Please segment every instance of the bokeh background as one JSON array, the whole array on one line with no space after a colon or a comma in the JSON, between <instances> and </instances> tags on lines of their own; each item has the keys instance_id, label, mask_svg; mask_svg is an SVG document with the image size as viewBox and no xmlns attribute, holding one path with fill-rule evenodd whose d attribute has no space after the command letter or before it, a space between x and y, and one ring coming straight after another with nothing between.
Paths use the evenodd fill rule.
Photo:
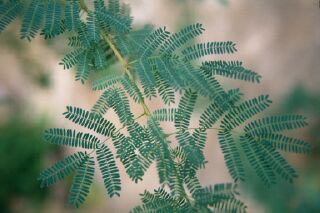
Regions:
<instances>
[{"instance_id":1,"label":"bokeh background","mask_svg":"<svg viewBox=\"0 0 320 213\"><path fill-rule=\"evenodd\" d=\"M224 58L244 61L245 66L260 73L263 77L261 84L252 84L224 79L224 85L232 87L240 87L247 97L269 93L274 102L273 107L266 113L301 113L309 118L309 126L302 130L296 131L294 135L312 143L314 151L308 156L292 154L286 156L289 161L297 170L300 176L293 184L281 183L269 189L265 188L254 178L242 187L242 198L248 205L248 212L320 212L320 153L319 149L320 133L320 11L318 0L137 0L126 0L131 6L135 27L151 22L156 26L167 26L170 31L174 31L189 23L196 22L203 23L206 30L200 41L218 41L231 40L237 43L238 53ZM66 104L90 109L99 96L99 93L91 91L89 82L84 85L75 81L73 71L64 70L58 65L63 54L67 52L65 38L60 37L51 41L44 41L40 36L31 43L19 40L19 31L20 21L16 20L5 32L0 34L0 196L0 212L126 212L139 203L138 195L146 189L156 188L158 182L154 166L147 172L144 181L139 184L132 183L120 166L124 190L120 198L107 198L100 178L98 174L86 203L77 211L66 206L67 197L71 178L48 189L40 189L37 179L39 172L67 154L70 150L48 145L41 139L44 128L57 126L73 128L72 124L63 119ZM211 133L206 149L206 156L209 162L207 168L199 173L201 181L204 185L231 181L224 164L215 133ZM157 101L151 105L156 106Z\"/></svg>"}]
</instances>

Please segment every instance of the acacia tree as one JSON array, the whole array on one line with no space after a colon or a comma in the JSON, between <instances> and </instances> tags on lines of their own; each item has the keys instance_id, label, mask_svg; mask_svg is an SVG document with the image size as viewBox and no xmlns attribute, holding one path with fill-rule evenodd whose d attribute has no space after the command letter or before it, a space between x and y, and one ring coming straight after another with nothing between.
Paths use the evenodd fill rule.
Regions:
<instances>
[{"instance_id":1,"label":"acacia tree","mask_svg":"<svg viewBox=\"0 0 320 213\"><path fill-rule=\"evenodd\" d=\"M0 32L18 16L22 16L21 39L32 40L38 32L47 40L64 34L68 39L72 51L64 56L61 63L65 69L76 68L75 79L84 84L92 72L101 72L103 76L92 83L92 90L103 90L102 95L90 110L68 105L64 114L65 118L96 133L95 135L70 129L52 128L45 131L45 140L49 143L76 148L76 152L43 171L39 176L40 186L49 186L75 173L70 191L69 203L77 208L85 201L94 178L96 161L104 182L108 196L121 196L121 179L115 158L119 158L130 178L137 183L143 179L144 174L154 161L156 165L159 179L159 188L151 192L145 191L142 195L142 205L134 208L132 212L210 212L214 211L235 212L246 212L246 205L239 200L236 185L247 179L248 169L243 165L247 162L266 185L275 184L281 178L292 183L297 174L278 151L305 153L310 151L310 145L302 140L285 136L282 132L306 126L305 116L297 115L281 115L262 117L253 121L254 116L261 113L272 104L268 95L262 95L244 101L238 88L225 89L215 77L220 76L259 84L261 75L244 67L242 62L217 60L207 61L200 60L204 56L222 54L231 54L237 51L234 43L230 41L215 41L190 45L189 42L205 32L203 26L199 23L188 25L176 33L171 33L164 27L155 29L149 25L138 29L133 28L129 5L120 4L118 0L109 0L106 6L104 0L94 0L92 8L88 8L85 0L33 0L29 1L5 0L0 3ZM205 167L207 162L203 153L209 132L218 132L218 142L223 153L227 168L234 182L202 186L196 173ZM205 110L201 113L199 122L191 124L191 117L196 109L196 102L200 97L207 102ZM153 101L158 98L162 100L164 107L153 109L146 104L147 99ZM112 108L123 126L118 127L107 118ZM131 112L130 100L144 109L142 115L136 115ZM162 121L174 123L175 131L170 133L161 126ZM114 74L105 71L115 63L121 68ZM109 147L112 143L115 148L115 156ZM147 120L146 125L139 121L143 117ZM177 93L181 94L181 98L177 98ZM171 106L177 102L176 108Z\"/></svg>"}]
</instances>

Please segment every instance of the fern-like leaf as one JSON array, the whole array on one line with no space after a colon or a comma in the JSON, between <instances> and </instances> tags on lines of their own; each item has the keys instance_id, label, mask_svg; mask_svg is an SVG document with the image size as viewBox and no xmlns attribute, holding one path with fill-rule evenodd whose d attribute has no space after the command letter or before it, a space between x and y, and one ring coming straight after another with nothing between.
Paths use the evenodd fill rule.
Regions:
<instances>
[{"instance_id":1,"label":"fern-like leaf","mask_svg":"<svg viewBox=\"0 0 320 213\"><path fill-rule=\"evenodd\" d=\"M226 114L222 122L222 128L228 129L229 130L234 128L238 126L248 119L264 110L269 107L272 102L269 98L268 95L262 95L252 99L246 101L239 105L239 106L235 107Z\"/></svg>"},{"instance_id":2,"label":"fern-like leaf","mask_svg":"<svg viewBox=\"0 0 320 213\"><path fill-rule=\"evenodd\" d=\"M117 156L121 161L124 165L129 176L133 181L137 182L142 179L143 176L148 167L150 166L151 162L148 158L146 158L138 153L138 148L133 139L129 137L126 137L122 134L118 134L117 136L113 138L114 143L117 150ZM141 140L140 138L137 140Z\"/></svg>"},{"instance_id":3,"label":"fern-like leaf","mask_svg":"<svg viewBox=\"0 0 320 213\"><path fill-rule=\"evenodd\" d=\"M108 147L104 144L100 144L100 147L96 150L97 158L104 182L105 187L109 196L111 197L115 195L120 196L119 191L120 193L121 188L121 184L119 171L117 167L112 153Z\"/></svg>"},{"instance_id":4,"label":"fern-like leaf","mask_svg":"<svg viewBox=\"0 0 320 213\"><path fill-rule=\"evenodd\" d=\"M165 54L170 55L176 50L185 44L189 41L198 36L201 35L204 30L202 24L197 23L188 26L184 28L180 31L179 32L172 35L170 37L164 44L161 48L161 52Z\"/></svg>"},{"instance_id":5,"label":"fern-like leaf","mask_svg":"<svg viewBox=\"0 0 320 213\"><path fill-rule=\"evenodd\" d=\"M126 91L130 96L136 103L142 103L144 100L143 95L140 90L134 82L126 75L121 79L121 82L123 86Z\"/></svg>"},{"instance_id":6,"label":"fern-like leaf","mask_svg":"<svg viewBox=\"0 0 320 213\"><path fill-rule=\"evenodd\" d=\"M264 143L268 143L272 145L272 147L273 147L280 150L288 152L300 153L304 153L306 154L310 153L311 149L311 145L308 143L300 139L289 137L286 136L281 134L273 134L269 133L271 134L261 135L259 137L260 140L263 140Z\"/></svg>"},{"instance_id":7,"label":"fern-like leaf","mask_svg":"<svg viewBox=\"0 0 320 213\"><path fill-rule=\"evenodd\" d=\"M105 8L101 8L97 10L96 11L98 20L101 27L105 30L110 32L110 31L121 34L129 32L131 30L131 26L132 22L131 18L120 16L116 14L114 14L109 10L108 10Z\"/></svg>"},{"instance_id":8,"label":"fern-like leaf","mask_svg":"<svg viewBox=\"0 0 320 213\"><path fill-rule=\"evenodd\" d=\"M159 75L156 74L156 83L158 88L158 92L160 96L165 104L170 105L171 103L175 103L175 95L174 91L167 80L163 78Z\"/></svg>"},{"instance_id":9,"label":"fern-like leaf","mask_svg":"<svg viewBox=\"0 0 320 213\"><path fill-rule=\"evenodd\" d=\"M83 49L75 49L75 50L71 52L66 54L62 60L63 61L58 64L63 65L64 70L65 69L69 69L75 65L81 60L81 56L83 55L84 51Z\"/></svg>"},{"instance_id":10,"label":"fern-like leaf","mask_svg":"<svg viewBox=\"0 0 320 213\"><path fill-rule=\"evenodd\" d=\"M96 132L105 136L112 136L116 129L114 125L109 121L105 119L101 116L95 113L90 112L77 107L67 106L67 111L62 114L68 119L77 124L95 131Z\"/></svg>"},{"instance_id":11,"label":"fern-like leaf","mask_svg":"<svg viewBox=\"0 0 320 213\"><path fill-rule=\"evenodd\" d=\"M100 29L98 21L95 13L94 12L90 12L88 13L87 22L87 30L89 38L92 43L98 43L100 40Z\"/></svg>"},{"instance_id":12,"label":"fern-like leaf","mask_svg":"<svg viewBox=\"0 0 320 213\"><path fill-rule=\"evenodd\" d=\"M95 167L95 163L93 158L88 156L86 159L77 170L70 190L69 199L69 204L77 208L82 204L83 204L85 200L89 193L90 187L93 181L94 174L95 170L94 165Z\"/></svg>"},{"instance_id":13,"label":"fern-like leaf","mask_svg":"<svg viewBox=\"0 0 320 213\"><path fill-rule=\"evenodd\" d=\"M144 90L145 95L150 98L151 97L155 97L156 95L156 90L155 88L156 84L156 80L154 74L150 71L152 70L150 64L144 59L140 59L142 60L138 60L134 65L134 69L138 75L141 82L142 86Z\"/></svg>"},{"instance_id":14,"label":"fern-like leaf","mask_svg":"<svg viewBox=\"0 0 320 213\"><path fill-rule=\"evenodd\" d=\"M160 188L156 190L154 194L152 194L146 190L142 196L143 205L137 207L133 209L133 213L152 212L188 212L188 206L186 206L185 201L181 199L180 200L173 197L167 192L164 189Z\"/></svg>"},{"instance_id":15,"label":"fern-like leaf","mask_svg":"<svg viewBox=\"0 0 320 213\"><path fill-rule=\"evenodd\" d=\"M246 211L246 206L240 200L236 199L234 189L234 185L230 184L216 184L213 189L211 186L207 187L204 188L196 192L194 196L196 201L196 205L208 206L219 212L234 212L245 213Z\"/></svg>"},{"instance_id":16,"label":"fern-like leaf","mask_svg":"<svg viewBox=\"0 0 320 213\"><path fill-rule=\"evenodd\" d=\"M290 130L294 129L301 128L307 125L306 119L304 116L298 115L282 115L278 116L272 116L260 119L253 121L246 125L244 129L246 133L252 134L256 136L258 136L261 134L266 134L275 132L279 132L285 130Z\"/></svg>"},{"instance_id":17,"label":"fern-like leaf","mask_svg":"<svg viewBox=\"0 0 320 213\"><path fill-rule=\"evenodd\" d=\"M187 129L189 126L192 112L193 112L195 104L197 99L197 95L196 93L191 91L192 90L187 90L183 96L182 97L179 104L177 112L175 116L175 127L178 129Z\"/></svg>"},{"instance_id":18,"label":"fern-like leaf","mask_svg":"<svg viewBox=\"0 0 320 213\"><path fill-rule=\"evenodd\" d=\"M164 121L175 122L176 119L175 118L178 111L178 109L176 108L160 108L162 109L158 109L153 112L153 116L156 120L160 121Z\"/></svg>"},{"instance_id":19,"label":"fern-like leaf","mask_svg":"<svg viewBox=\"0 0 320 213\"><path fill-rule=\"evenodd\" d=\"M80 80L83 85L87 79L88 79L90 71L90 67L89 65L92 59L92 54L91 50L88 50L84 52L80 55L80 58L77 65L76 73L75 77L76 81Z\"/></svg>"},{"instance_id":20,"label":"fern-like leaf","mask_svg":"<svg viewBox=\"0 0 320 213\"><path fill-rule=\"evenodd\" d=\"M239 148L236 143L230 132L220 131L219 131L218 135L220 147L224 155L224 159L227 167L231 176L235 181L240 180L244 180L244 175L245 177L244 171L244 167L241 159L240 152Z\"/></svg>"},{"instance_id":21,"label":"fern-like leaf","mask_svg":"<svg viewBox=\"0 0 320 213\"><path fill-rule=\"evenodd\" d=\"M123 77L124 76L114 75L108 75L104 77L94 81L92 85L93 90L104 90L113 87L119 83Z\"/></svg>"},{"instance_id":22,"label":"fern-like leaf","mask_svg":"<svg viewBox=\"0 0 320 213\"><path fill-rule=\"evenodd\" d=\"M72 155L71 155L60 161L59 161L51 167L41 172L39 177L38 179L40 182L40 186L42 187L46 187L54 184L59 181L63 179L79 168L79 167L83 162L86 158L86 154L82 152L78 152Z\"/></svg>"},{"instance_id":23,"label":"fern-like leaf","mask_svg":"<svg viewBox=\"0 0 320 213\"><path fill-rule=\"evenodd\" d=\"M54 128L52 129L47 129L44 134L44 137L46 141L53 144L62 145L73 147L79 147L87 149L95 149L98 142L100 141L96 137L88 133L77 132L77 131L69 129L62 129Z\"/></svg>"},{"instance_id":24,"label":"fern-like leaf","mask_svg":"<svg viewBox=\"0 0 320 213\"><path fill-rule=\"evenodd\" d=\"M203 63L202 64L201 69L208 74L213 76L218 75L223 76L229 78L237 79L246 81L250 81L254 83L256 82L259 83L262 76L256 73L243 67L242 62L236 61L207 61Z\"/></svg>"},{"instance_id":25,"label":"fern-like leaf","mask_svg":"<svg viewBox=\"0 0 320 213\"><path fill-rule=\"evenodd\" d=\"M182 53L184 56L185 61L193 60L205 56L214 54L218 54L233 53L237 51L233 42L229 41L225 42L212 42L196 44L196 45L189 47L183 50Z\"/></svg>"},{"instance_id":26,"label":"fern-like leaf","mask_svg":"<svg viewBox=\"0 0 320 213\"><path fill-rule=\"evenodd\" d=\"M156 30L147 37L143 45L142 44L142 49L140 49L141 54L141 58L143 58L152 55L157 48L168 38L170 33L167 31L166 30L165 26L164 28L160 28Z\"/></svg>"},{"instance_id":27,"label":"fern-like leaf","mask_svg":"<svg viewBox=\"0 0 320 213\"><path fill-rule=\"evenodd\" d=\"M267 159L270 164L275 171L277 171L277 174L287 181L292 182L294 181L292 180L298 176L296 172L280 154L269 144L268 143L264 143L260 148L264 153L264 155Z\"/></svg>"},{"instance_id":28,"label":"fern-like leaf","mask_svg":"<svg viewBox=\"0 0 320 213\"><path fill-rule=\"evenodd\" d=\"M148 127L150 131L150 136L152 141L156 144L157 148L158 149L154 150L157 160L157 166L160 182L161 183L170 183L171 177L174 172L174 162L171 156L168 144L168 142L163 131L160 127L159 123L152 117L148 120Z\"/></svg>"},{"instance_id":29,"label":"fern-like leaf","mask_svg":"<svg viewBox=\"0 0 320 213\"><path fill-rule=\"evenodd\" d=\"M79 1L75 0L66 0L65 13L65 25L67 30L72 31L77 31L78 27L81 25L80 16L80 8Z\"/></svg>"},{"instance_id":30,"label":"fern-like leaf","mask_svg":"<svg viewBox=\"0 0 320 213\"><path fill-rule=\"evenodd\" d=\"M47 5L47 10L44 27L43 32L45 38L51 38L61 33L62 15L63 15L62 6L61 2L53 0L49 0L49 1Z\"/></svg>"},{"instance_id":31,"label":"fern-like leaf","mask_svg":"<svg viewBox=\"0 0 320 213\"><path fill-rule=\"evenodd\" d=\"M0 34L6 27L6 26L10 24L20 13L22 8L21 6L21 2L17 0L9 0L11 1L7 1L7 2L0 5Z\"/></svg>"},{"instance_id":32,"label":"fern-like leaf","mask_svg":"<svg viewBox=\"0 0 320 213\"><path fill-rule=\"evenodd\" d=\"M270 164L269 159L265 156L263 151L257 141L255 141L253 137L247 136L241 136L240 139L240 144L245 153L246 158L247 157L250 164L254 169L257 174L267 186L269 186L276 183L275 174Z\"/></svg>"},{"instance_id":33,"label":"fern-like leaf","mask_svg":"<svg viewBox=\"0 0 320 213\"><path fill-rule=\"evenodd\" d=\"M38 0L32 0L28 7L23 19L21 30L21 39L25 39L26 38L29 42L33 39L40 28L43 20L45 6L43 2Z\"/></svg>"}]
</instances>

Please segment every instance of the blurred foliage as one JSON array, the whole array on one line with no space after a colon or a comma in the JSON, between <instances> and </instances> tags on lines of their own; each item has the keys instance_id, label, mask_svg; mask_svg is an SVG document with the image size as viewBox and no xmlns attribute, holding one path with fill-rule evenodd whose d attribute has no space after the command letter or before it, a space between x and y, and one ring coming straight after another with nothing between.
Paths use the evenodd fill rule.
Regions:
<instances>
[{"instance_id":1,"label":"blurred foliage","mask_svg":"<svg viewBox=\"0 0 320 213\"><path fill-rule=\"evenodd\" d=\"M310 119L310 124L306 132L299 133L312 142L313 152L305 157L305 158L299 161L302 165L299 172L300 176L293 184L282 182L270 188L264 187L255 176L253 173L250 181L248 181L245 187L253 195L251 196L266 207L266 212L281 213L286 212L309 213L320 212L320 173L319 169L320 159L319 151L320 133L320 92L311 92L299 85L294 88L281 100L283 100L276 111L280 113L284 112L289 114L296 113L301 113L307 115ZM294 154L292 158L296 157Z\"/></svg>"},{"instance_id":2,"label":"blurred foliage","mask_svg":"<svg viewBox=\"0 0 320 213\"><path fill-rule=\"evenodd\" d=\"M0 154L1 158L0 165L0 181L1 185L0 190L0 206L1 212L11 212L19 206L19 203L25 206L24 202L27 202L28 204L37 205L46 198L47 190L40 189L37 179L39 173L43 167L44 156L47 154L48 149L48 145L42 142L43 140L41 135L46 125L44 121L40 121L33 123L16 115L6 123L0 124Z\"/></svg>"}]
</instances>

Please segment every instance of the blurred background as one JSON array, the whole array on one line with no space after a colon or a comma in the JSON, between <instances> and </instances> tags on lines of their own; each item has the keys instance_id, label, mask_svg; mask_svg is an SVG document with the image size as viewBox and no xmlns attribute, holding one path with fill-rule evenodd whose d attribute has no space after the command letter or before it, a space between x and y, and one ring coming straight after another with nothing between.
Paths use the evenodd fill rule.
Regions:
<instances>
[{"instance_id":1,"label":"blurred background","mask_svg":"<svg viewBox=\"0 0 320 213\"><path fill-rule=\"evenodd\" d=\"M239 87L247 97L269 93L274 103L272 107L267 113L299 113L308 117L310 126L293 134L298 137L310 142L313 146L313 152L308 156L292 154L285 156L296 169L300 175L293 184L280 183L269 189L265 188L254 178L242 187L241 199L248 203L248 212L320 212L320 153L319 149L320 133L320 11L319 0L145 0L126 0L131 6L135 26L151 23L157 26L167 26L170 31L175 31L187 24L195 22L203 23L206 30L200 41L221 41L230 40L236 42L238 51L236 54L223 58L243 61L245 66L263 75L261 84L257 84L221 79L227 87ZM120 198L107 198L100 180L97 176L86 203L78 210L68 208L66 204L71 178L48 189L40 189L37 179L39 172L67 154L69 150L47 145L42 138L42 132L47 127L64 127L74 128L71 123L66 121L62 115L67 104L90 109L99 97L99 93L91 91L89 82L84 85L75 81L73 71L64 70L59 64L63 54L67 52L65 38L61 37L50 41L45 41L39 37L31 43L19 40L19 21L15 21L7 30L0 35L0 128L0 212L126 212L140 203L138 195L146 189L156 188L158 182L154 166L148 170L143 181L138 184L131 182L121 166L123 190ZM206 148L206 156L209 162L205 170L199 173L201 181L204 185L231 181L224 164L215 133L211 133Z\"/></svg>"}]
</instances>

